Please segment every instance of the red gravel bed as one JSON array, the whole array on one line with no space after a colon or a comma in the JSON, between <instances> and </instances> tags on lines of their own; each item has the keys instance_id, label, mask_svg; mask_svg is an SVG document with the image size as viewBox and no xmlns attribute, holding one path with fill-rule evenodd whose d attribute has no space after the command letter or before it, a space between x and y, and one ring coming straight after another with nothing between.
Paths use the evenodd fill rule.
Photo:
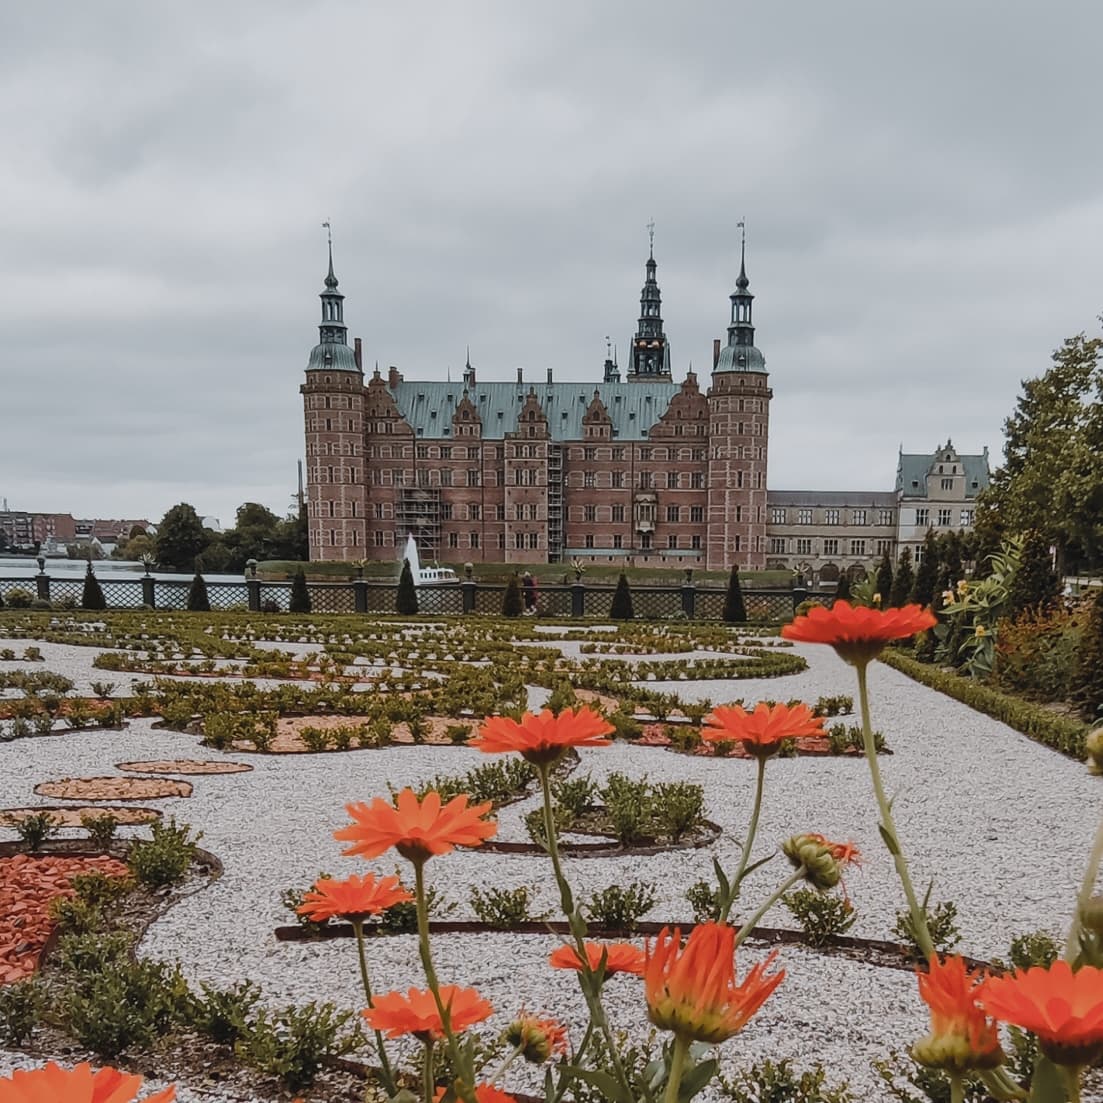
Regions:
<instances>
[{"instance_id":1,"label":"red gravel bed","mask_svg":"<svg viewBox=\"0 0 1103 1103\"><path fill-rule=\"evenodd\" d=\"M189 782L175 779L160 778L112 777L72 778L43 782L36 785L34 791L37 795L70 800L92 801L97 800L143 800L190 796L193 788Z\"/></svg>"},{"instance_id":2,"label":"red gravel bed","mask_svg":"<svg viewBox=\"0 0 1103 1103\"><path fill-rule=\"evenodd\" d=\"M197 775L231 774L248 772L254 769L251 765L229 761L194 760L186 759L139 761L116 763L118 769L129 772L142 773Z\"/></svg>"}]
</instances>

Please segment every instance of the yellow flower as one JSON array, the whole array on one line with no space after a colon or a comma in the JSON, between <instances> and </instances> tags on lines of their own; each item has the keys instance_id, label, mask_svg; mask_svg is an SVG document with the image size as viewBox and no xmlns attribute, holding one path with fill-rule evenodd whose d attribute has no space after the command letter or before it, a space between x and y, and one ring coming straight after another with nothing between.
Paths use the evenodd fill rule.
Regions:
<instances>
[{"instance_id":1,"label":"yellow flower","mask_svg":"<svg viewBox=\"0 0 1103 1103\"><path fill-rule=\"evenodd\" d=\"M958 581L956 588L958 593L963 595L968 592L969 584L967 580L963 579Z\"/></svg>"},{"instance_id":2,"label":"yellow flower","mask_svg":"<svg viewBox=\"0 0 1103 1103\"><path fill-rule=\"evenodd\" d=\"M949 604L954 602L956 598L954 590L949 589L942 592L942 598L945 603Z\"/></svg>"},{"instance_id":3,"label":"yellow flower","mask_svg":"<svg viewBox=\"0 0 1103 1103\"><path fill-rule=\"evenodd\" d=\"M977 624L975 627L975 637L982 638L988 635L988 631L983 624Z\"/></svg>"}]
</instances>

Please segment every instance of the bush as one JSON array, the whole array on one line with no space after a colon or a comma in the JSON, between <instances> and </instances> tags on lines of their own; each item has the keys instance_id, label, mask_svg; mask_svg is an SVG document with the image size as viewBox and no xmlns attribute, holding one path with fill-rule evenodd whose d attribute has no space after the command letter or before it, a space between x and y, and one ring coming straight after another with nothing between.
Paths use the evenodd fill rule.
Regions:
<instances>
[{"instance_id":1,"label":"bush","mask_svg":"<svg viewBox=\"0 0 1103 1103\"><path fill-rule=\"evenodd\" d=\"M782 898L782 902L798 922L808 942L814 946L823 946L833 937L844 933L855 923L857 916L855 910L847 899L808 888L789 893Z\"/></svg>"},{"instance_id":2,"label":"bush","mask_svg":"<svg viewBox=\"0 0 1103 1103\"><path fill-rule=\"evenodd\" d=\"M6 599L7 606L12 609L30 609L35 596L31 591L21 587L14 587L7 592Z\"/></svg>"},{"instance_id":3,"label":"bush","mask_svg":"<svg viewBox=\"0 0 1103 1103\"><path fill-rule=\"evenodd\" d=\"M714 921L718 918L720 909L720 893L718 885L705 880L699 880L691 885L685 892L685 898L690 905L695 922L700 923Z\"/></svg>"},{"instance_id":4,"label":"bush","mask_svg":"<svg viewBox=\"0 0 1103 1103\"><path fill-rule=\"evenodd\" d=\"M930 901L931 890L929 887L921 905L926 921L927 928L935 949L942 954L949 953L961 940L961 934L957 922L957 907L952 901L942 901L931 908ZM903 942L907 943L920 958L924 956L919 949L912 918L909 911L901 911L896 914L896 920L892 929L894 934Z\"/></svg>"},{"instance_id":5,"label":"bush","mask_svg":"<svg viewBox=\"0 0 1103 1103\"><path fill-rule=\"evenodd\" d=\"M619 773L612 773L600 793L613 830L619 843L623 846L633 845L647 838L653 811L652 790L646 779L634 781Z\"/></svg>"},{"instance_id":6,"label":"bush","mask_svg":"<svg viewBox=\"0 0 1103 1103\"><path fill-rule=\"evenodd\" d=\"M107 608L106 600L99 582L94 573L90 562L89 564L84 579L81 601L81 608L87 610L103 610Z\"/></svg>"},{"instance_id":7,"label":"bush","mask_svg":"<svg viewBox=\"0 0 1103 1103\"><path fill-rule=\"evenodd\" d=\"M630 620L634 618L634 614L630 587L626 575L622 572L618 578L617 585L613 596L610 615L613 620Z\"/></svg>"},{"instance_id":8,"label":"bush","mask_svg":"<svg viewBox=\"0 0 1103 1103\"><path fill-rule=\"evenodd\" d=\"M300 567L293 577L289 600L289 613L308 614L312 611L311 598L304 570Z\"/></svg>"},{"instance_id":9,"label":"bush","mask_svg":"<svg viewBox=\"0 0 1103 1103\"><path fill-rule=\"evenodd\" d=\"M534 915L530 910L530 898L535 892L527 886L522 886L512 889L498 889L490 886L484 892L473 885L470 895L470 902L473 910L480 921L497 930L509 930L521 924L543 918L543 915Z\"/></svg>"},{"instance_id":10,"label":"bush","mask_svg":"<svg viewBox=\"0 0 1103 1103\"><path fill-rule=\"evenodd\" d=\"M827 1084L825 1069L817 1062L811 1070L798 1073L787 1058L777 1062L766 1059L739 1071L731 1078L721 1077L719 1081L720 1091L725 1098L741 1103L857 1103L858 1099L846 1082L832 1086Z\"/></svg>"},{"instance_id":11,"label":"bush","mask_svg":"<svg viewBox=\"0 0 1103 1103\"><path fill-rule=\"evenodd\" d=\"M891 561L887 552L885 552L879 566L876 574L874 595L880 594L882 608L887 608L890 603L894 575Z\"/></svg>"},{"instance_id":12,"label":"bush","mask_svg":"<svg viewBox=\"0 0 1103 1103\"><path fill-rule=\"evenodd\" d=\"M5 823L14 828L21 839L32 853L38 851L45 841L56 834L61 822L47 810L18 817L5 816Z\"/></svg>"},{"instance_id":13,"label":"bush","mask_svg":"<svg viewBox=\"0 0 1103 1103\"><path fill-rule=\"evenodd\" d=\"M34 980L26 980L19 983L0 985L0 1041L7 1045L22 1047L41 1020L47 1004L46 994L41 985Z\"/></svg>"},{"instance_id":14,"label":"bush","mask_svg":"<svg viewBox=\"0 0 1103 1103\"><path fill-rule=\"evenodd\" d=\"M211 610L206 584L201 574L197 571L192 580L187 599L187 610L193 612L210 612Z\"/></svg>"},{"instance_id":15,"label":"bush","mask_svg":"<svg viewBox=\"0 0 1103 1103\"><path fill-rule=\"evenodd\" d=\"M308 751L315 753L325 752L329 749L331 741L330 730L313 726L305 726L297 733Z\"/></svg>"},{"instance_id":16,"label":"bush","mask_svg":"<svg viewBox=\"0 0 1103 1103\"><path fill-rule=\"evenodd\" d=\"M891 594L885 595L884 606L901 607L909 603L915 582L915 574L912 564L912 554L909 548L905 548L900 555L892 585Z\"/></svg>"},{"instance_id":17,"label":"bush","mask_svg":"<svg viewBox=\"0 0 1103 1103\"><path fill-rule=\"evenodd\" d=\"M684 836L702 823L704 810L704 793L702 785L686 782L674 782L654 785L652 803L654 820L663 835L673 842L678 842Z\"/></svg>"},{"instance_id":18,"label":"bush","mask_svg":"<svg viewBox=\"0 0 1103 1103\"><path fill-rule=\"evenodd\" d=\"M653 907L657 897L656 885L649 882L633 882L626 887L615 884L593 893L587 906L587 911L592 922L609 930L630 934L636 930L640 919Z\"/></svg>"},{"instance_id":19,"label":"bush","mask_svg":"<svg viewBox=\"0 0 1103 1103\"><path fill-rule=\"evenodd\" d=\"M359 1047L364 1041L358 1028L347 1029L354 1021L354 1013L339 1010L331 1003L319 1004L313 1002L303 1007L291 1006L277 1012L260 1011L246 1033L236 1042L235 1051L242 1060L265 1074L275 1076L292 1092L311 1086L324 1059L346 1054Z\"/></svg>"},{"instance_id":20,"label":"bush","mask_svg":"<svg viewBox=\"0 0 1103 1103\"><path fill-rule=\"evenodd\" d=\"M523 598L519 576L515 573L510 576L503 595L502 616L514 618L521 616L524 609Z\"/></svg>"},{"instance_id":21,"label":"bush","mask_svg":"<svg viewBox=\"0 0 1103 1103\"><path fill-rule=\"evenodd\" d=\"M722 619L729 623L747 623L747 616L740 582L738 565L733 564L731 571L725 602L722 613Z\"/></svg>"},{"instance_id":22,"label":"bush","mask_svg":"<svg viewBox=\"0 0 1103 1103\"><path fill-rule=\"evenodd\" d=\"M995 680L1000 688L1028 697L1044 701L1067 701L1075 697L1078 662L1081 654L1086 616L1083 610L1071 611L1059 606L1047 608L1039 606L1022 612L1014 621L1000 620L998 627L997 657Z\"/></svg>"},{"instance_id":23,"label":"bush","mask_svg":"<svg viewBox=\"0 0 1103 1103\"><path fill-rule=\"evenodd\" d=\"M413 615L418 613L418 597L409 561L404 558L396 595L396 612L401 615Z\"/></svg>"},{"instance_id":24,"label":"bush","mask_svg":"<svg viewBox=\"0 0 1103 1103\"><path fill-rule=\"evenodd\" d=\"M1008 591L1006 613L1013 619L1025 611L1049 608L1056 603L1060 590L1059 580L1053 569L1048 540L1037 530L1031 529L1024 534L1019 566L1013 577Z\"/></svg>"},{"instance_id":25,"label":"bush","mask_svg":"<svg viewBox=\"0 0 1103 1103\"><path fill-rule=\"evenodd\" d=\"M226 990L219 990L202 983L202 996L193 998L189 1014L190 1026L221 1045L232 1045L245 1035L250 1026L250 1018L259 1001L260 989L250 981L243 981Z\"/></svg>"},{"instance_id":26,"label":"bush","mask_svg":"<svg viewBox=\"0 0 1103 1103\"><path fill-rule=\"evenodd\" d=\"M556 685L546 702L544 707L550 710L553 714L557 715L566 709L575 709L579 703L577 696L569 680L561 679Z\"/></svg>"},{"instance_id":27,"label":"bush","mask_svg":"<svg viewBox=\"0 0 1103 1103\"><path fill-rule=\"evenodd\" d=\"M156 820L151 825L152 834L150 840L137 840L131 847L128 858L128 867L137 881L148 887L155 888L178 883L182 880L195 857L199 835L193 838L189 825L177 825L173 818L167 824Z\"/></svg>"},{"instance_id":28,"label":"bush","mask_svg":"<svg viewBox=\"0 0 1103 1103\"><path fill-rule=\"evenodd\" d=\"M1100 589L1090 607L1085 622L1074 682L1074 699L1080 706L1082 715L1090 722L1103 717L1103 589Z\"/></svg>"},{"instance_id":29,"label":"bush","mask_svg":"<svg viewBox=\"0 0 1103 1103\"><path fill-rule=\"evenodd\" d=\"M566 817L573 821L587 812L594 806L597 793L597 785L588 772L585 776L569 777L552 780L552 794L557 808L562 809Z\"/></svg>"}]
</instances>

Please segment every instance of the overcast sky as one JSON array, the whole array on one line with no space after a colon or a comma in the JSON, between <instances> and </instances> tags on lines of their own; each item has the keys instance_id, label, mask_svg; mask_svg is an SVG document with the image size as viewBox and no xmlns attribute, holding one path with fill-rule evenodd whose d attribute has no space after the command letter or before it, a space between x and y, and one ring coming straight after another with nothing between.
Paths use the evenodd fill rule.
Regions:
<instances>
[{"instance_id":1,"label":"overcast sky","mask_svg":"<svg viewBox=\"0 0 1103 1103\"><path fill-rule=\"evenodd\" d=\"M1025 377L1042 373L1063 337L1095 328L1103 300L1103 144L1099 140L1103 7L1086 3L688 3L616 2L383 4L262 2L164 4L73 1L5 6L0 18L0 495L15 508L156 519L181 499L227 523L245 499L287 509L304 443L299 383L318 327L328 217L350 334L363 337L366 363L397 364L408 379L457 377L467 343L481 379L511 379L520 365L534 378L599 380L608 333L624 361L639 309L650 218L675 376L710 369L712 338L724 335L738 262L738 220L745 217L757 333L773 386L769 474L771 488L890 489L898 450L928 452L949 435L962 451L1001 450L1001 426Z\"/></svg>"}]
</instances>

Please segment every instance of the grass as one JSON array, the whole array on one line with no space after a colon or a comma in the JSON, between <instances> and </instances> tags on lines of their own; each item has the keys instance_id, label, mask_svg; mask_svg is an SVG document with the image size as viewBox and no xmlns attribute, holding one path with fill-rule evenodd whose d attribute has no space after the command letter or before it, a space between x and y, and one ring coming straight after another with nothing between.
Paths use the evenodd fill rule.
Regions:
<instances>
[{"instance_id":1,"label":"grass","mask_svg":"<svg viewBox=\"0 0 1103 1103\"><path fill-rule=\"evenodd\" d=\"M624 568L614 565L587 565L582 581L597 584L613 584L623 570L631 583L658 585L680 585L684 578L684 570L645 566ZM280 580L292 577L301 566L309 579L349 579L355 577L356 569L351 563L272 560L260 562L257 573L269 580ZM534 565L495 563L480 563L473 566L474 577L480 581L504 583L514 572L530 569L539 582L549 585L561 583L565 575L568 582L574 582L574 573L569 563L540 564ZM741 582L747 588L788 589L792 583L792 574L787 571L741 571ZM397 579L399 571L397 562L368 562L363 569L366 579L385 580ZM717 585L726 584L729 576L727 571L708 571L693 569L693 582ZM444 561L442 565L451 567L463 578L463 563Z\"/></svg>"}]
</instances>

